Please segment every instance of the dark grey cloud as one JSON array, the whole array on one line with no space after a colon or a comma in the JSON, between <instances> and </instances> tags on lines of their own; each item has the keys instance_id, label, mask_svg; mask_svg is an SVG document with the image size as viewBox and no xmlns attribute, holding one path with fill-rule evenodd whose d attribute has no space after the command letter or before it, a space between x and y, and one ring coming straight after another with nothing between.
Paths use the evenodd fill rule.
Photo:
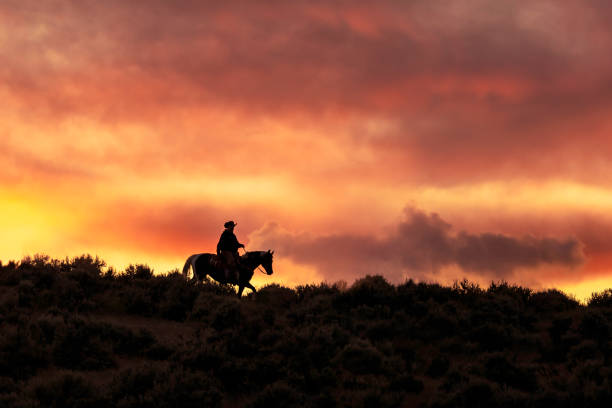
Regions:
<instances>
[{"instance_id":1,"label":"dark grey cloud","mask_svg":"<svg viewBox=\"0 0 612 408\"><path fill-rule=\"evenodd\" d=\"M328 279L343 279L359 277L365 274L381 273L394 280L402 280L403 274L415 278L432 278L445 267L456 265L467 273L471 272L483 277L494 279L515 279L517 271L545 266L556 266L560 268L576 268L584 262L583 245L575 238L536 237L529 235L518 237L501 234L454 231L451 225L436 214L428 214L415 209L406 209L404 220L390 233L380 237L343 234L315 235L305 233L295 234L284 230L275 224L269 224L252 234L250 238L260 246L275 249L280 256L286 257L297 263L314 266Z\"/></svg>"}]
</instances>

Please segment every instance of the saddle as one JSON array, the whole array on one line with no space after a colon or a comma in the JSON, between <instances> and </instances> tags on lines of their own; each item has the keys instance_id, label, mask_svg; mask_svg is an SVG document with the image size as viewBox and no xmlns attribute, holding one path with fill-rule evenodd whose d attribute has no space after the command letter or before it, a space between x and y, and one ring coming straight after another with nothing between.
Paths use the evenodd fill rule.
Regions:
<instances>
[{"instance_id":1,"label":"saddle","mask_svg":"<svg viewBox=\"0 0 612 408\"><path fill-rule=\"evenodd\" d=\"M241 267L242 266L238 263L229 266L223 256L215 255L217 254L212 254L212 255L209 262L212 267L216 269L223 270L227 267L234 270L240 271Z\"/></svg>"},{"instance_id":2,"label":"saddle","mask_svg":"<svg viewBox=\"0 0 612 408\"><path fill-rule=\"evenodd\" d=\"M218 269L223 270L225 266L225 261L224 263L223 257L213 254L210 259L210 265L216 269Z\"/></svg>"}]
</instances>

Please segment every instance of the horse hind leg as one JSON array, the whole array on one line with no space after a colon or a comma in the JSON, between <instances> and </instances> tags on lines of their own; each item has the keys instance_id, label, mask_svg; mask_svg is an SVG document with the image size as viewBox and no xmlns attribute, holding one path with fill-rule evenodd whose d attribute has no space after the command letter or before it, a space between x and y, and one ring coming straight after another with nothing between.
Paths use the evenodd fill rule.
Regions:
<instances>
[{"instance_id":1,"label":"horse hind leg","mask_svg":"<svg viewBox=\"0 0 612 408\"><path fill-rule=\"evenodd\" d=\"M202 266L201 264L199 269L196 267L198 259L200 258L201 254L197 254L199 255L194 255L194 256L191 261L191 267L193 272L193 276L192 281L201 282L203 281L206 276L206 271L202 271Z\"/></svg>"},{"instance_id":2,"label":"horse hind leg","mask_svg":"<svg viewBox=\"0 0 612 408\"><path fill-rule=\"evenodd\" d=\"M192 259L193 259L195 255L192 255L188 257L185 263L183 268L182 273L186 280L187 278L188 280L189 268L191 267L195 270L194 266L193 268ZM194 271L194 275L195 277L195 273Z\"/></svg>"}]
</instances>

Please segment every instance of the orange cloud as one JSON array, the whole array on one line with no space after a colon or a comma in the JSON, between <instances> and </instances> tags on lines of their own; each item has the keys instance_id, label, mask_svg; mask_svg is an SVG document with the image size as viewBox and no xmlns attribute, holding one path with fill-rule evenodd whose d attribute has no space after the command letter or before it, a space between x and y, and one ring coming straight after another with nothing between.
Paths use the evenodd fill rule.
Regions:
<instances>
[{"instance_id":1,"label":"orange cloud","mask_svg":"<svg viewBox=\"0 0 612 408\"><path fill-rule=\"evenodd\" d=\"M167 267L189 253L213 246L225 218L239 218L241 233L248 237L268 222L276 222L291 231L306 231L314 237L326 237L331 225L340 236L363 237L371 244L388 238L406 203L442 214L456 228L450 238L485 244L494 236L521 249L546 246L545 238L527 242L524 236L550 237L556 249L569 242L582 242L586 260L576 280L604 276L610 266L608 236L612 144L609 140L612 68L610 25L612 6L598 0L519 3L503 0L492 6L479 1L371 2L276 1L270 2L189 2L178 5L167 1L46 2L9 0L0 4L0 97L3 102L0 125L0 188L5 194L4 238L14 237L0 257L20 257L25 252L65 252L102 249L122 263L132 255ZM551 281L567 282L566 272L554 272L555 262L520 262L517 254L516 277L526 276L525 270L539 269ZM449 277L467 268L478 277L487 273L454 255L454 261L440 266L440 274ZM281 262L308 277L352 277L351 271L328 276L285 258ZM286 282L301 281L288 270Z\"/></svg>"}]
</instances>

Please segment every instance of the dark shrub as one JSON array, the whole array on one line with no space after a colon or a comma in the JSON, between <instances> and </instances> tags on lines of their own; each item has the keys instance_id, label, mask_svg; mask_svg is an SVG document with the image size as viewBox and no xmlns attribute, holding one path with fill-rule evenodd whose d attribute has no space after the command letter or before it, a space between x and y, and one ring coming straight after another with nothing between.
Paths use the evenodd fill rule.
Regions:
<instances>
[{"instance_id":1,"label":"dark shrub","mask_svg":"<svg viewBox=\"0 0 612 408\"><path fill-rule=\"evenodd\" d=\"M474 328L469 335L472 340L477 342L484 350L488 351L501 350L507 347L510 343L512 339L509 335L508 330L503 326L493 323L488 323L481 326Z\"/></svg>"},{"instance_id":2,"label":"dark shrub","mask_svg":"<svg viewBox=\"0 0 612 408\"><path fill-rule=\"evenodd\" d=\"M24 280L19 283L18 290L18 303L20 307L28 307L32 306L32 304L35 298L35 288L33 283L29 280Z\"/></svg>"},{"instance_id":3,"label":"dark shrub","mask_svg":"<svg viewBox=\"0 0 612 408\"><path fill-rule=\"evenodd\" d=\"M384 305L392 303L395 293L395 288L387 282L385 278L379 275L373 276L367 275L365 278L359 279L346 291L339 294L337 298L341 303L345 303L352 306L363 304L370 305Z\"/></svg>"},{"instance_id":4,"label":"dark shrub","mask_svg":"<svg viewBox=\"0 0 612 408\"><path fill-rule=\"evenodd\" d=\"M88 297L97 291L102 288L103 281L99 278L103 275L102 268L107 264L102 260L97 257L95 259L90 255L83 255L70 260L66 259L60 266L66 277L77 282L84 293Z\"/></svg>"},{"instance_id":5,"label":"dark shrub","mask_svg":"<svg viewBox=\"0 0 612 408\"><path fill-rule=\"evenodd\" d=\"M261 392L257 394L252 402L248 406L252 408L289 407L303 407L302 399L303 399L299 392L287 384L282 382L276 382L276 383L266 386Z\"/></svg>"},{"instance_id":6,"label":"dark shrub","mask_svg":"<svg viewBox=\"0 0 612 408\"><path fill-rule=\"evenodd\" d=\"M576 378L580 381L581 384L602 385L604 378L603 372L606 372L601 362L594 360L587 361L581 362L578 366L573 369L576 374Z\"/></svg>"},{"instance_id":7,"label":"dark shrub","mask_svg":"<svg viewBox=\"0 0 612 408\"><path fill-rule=\"evenodd\" d=\"M48 360L46 349L41 347L32 340L29 330L22 327L10 327L4 326L0 332L0 376L5 376L20 380L28 378L36 373L38 369L47 366Z\"/></svg>"},{"instance_id":8,"label":"dark shrub","mask_svg":"<svg viewBox=\"0 0 612 408\"><path fill-rule=\"evenodd\" d=\"M460 295L464 299L471 301L476 298L481 297L485 291L477 283L471 282L466 279L461 280L463 281L455 281L452 286L452 290ZM493 282L491 286L494 286Z\"/></svg>"},{"instance_id":9,"label":"dark shrub","mask_svg":"<svg viewBox=\"0 0 612 408\"><path fill-rule=\"evenodd\" d=\"M14 286L18 284L20 280L22 275L17 269L17 265L15 261L11 261L6 265L0 266L0 285L5 286Z\"/></svg>"},{"instance_id":10,"label":"dark shrub","mask_svg":"<svg viewBox=\"0 0 612 408\"><path fill-rule=\"evenodd\" d=\"M493 282L491 284L487 291L487 293L496 297L504 296L515 300L519 305L525 305L528 303L529 299L533 292L530 288L525 288L520 286L508 284L507 282L503 281L497 283Z\"/></svg>"},{"instance_id":11,"label":"dark shrub","mask_svg":"<svg viewBox=\"0 0 612 408\"><path fill-rule=\"evenodd\" d=\"M153 270L149 266L141 264L135 264L137 265L130 264L125 270L123 274L123 278L134 279L145 279L145 280L153 278Z\"/></svg>"},{"instance_id":12,"label":"dark shrub","mask_svg":"<svg viewBox=\"0 0 612 408\"><path fill-rule=\"evenodd\" d=\"M346 369L354 373L359 374L378 373L382 370L383 357L377 349L366 343L358 342L347 345L334 359Z\"/></svg>"},{"instance_id":13,"label":"dark shrub","mask_svg":"<svg viewBox=\"0 0 612 408\"><path fill-rule=\"evenodd\" d=\"M597 359L601 355L601 351L596 342L590 340L586 340L581 343L575 346L570 350L568 357L571 364L574 365L582 363L584 361Z\"/></svg>"},{"instance_id":14,"label":"dark shrub","mask_svg":"<svg viewBox=\"0 0 612 408\"><path fill-rule=\"evenodd\" d=\"M549 334L552 340L556 342L560 341L562 335L566 334L572 323L572 317L565 317L563 318L557 318L552 321L552 325L549 329Z\"/></svg>"},{"instance_id":15,"label":"dark shrub","mask_svg":"<svg viewBox=\"0 0 612 408\"><path fill-rule=\"evenodd\" d=\"M61 367L74 369L91 370L99 370L115 366L113 355L112 344L106 341L101 335L99 327L80 320L74 320L69 322L61 331L55 334L52 353L54 363Z\"/></svg>"},{"instance_id":16,"label":"dark shrub","mask_svg":"<svg viewBox=\"0 0 612 408\"><path fill-rule=\"evenodd\" d=\"M209 375L196 374L181 370L173 370L171 369L158 379L158 387L153 393L154 399L159 406L192 408L209 407L213 408L221 405L223 396L218 387L217 383Z\"/></svg>"},{"instance_id":17,"label":"dark shrub","mask_svg":"<svg viewBox=\"0 0 612 408\"><path fill-rule=\"evenodd\" d=\"M126 408L167 407L195 408L204 407L218 407L222 400L222 396L213 380L203 373L195 374L175 367L165 368L149 366L122 371L114 378L110 386L110 398L112 402L111 406Z\"/></svg>"},{"instance_id":18,"label":"dark shrub","mask_svg":"<svg viewBox=\"0 0 612 408\"><path fill-rule=\"evenodd\" d=\"M78 311L86 298L85 294L78 282L70 279L60 279L56 284L54 291L57 295L56 300L59 308L71 311Z\"/></svg>"},{"instance_id":19,"label":"dark shrub","mask_svg":"<svg viewBox=\"0 0 612 408\"><path fill-rule=\"evenodd\" d=\"M343 291L346 290L346 282L342 281L341 282L337 282L332 285L324 282L317 285L316 284L298 285L295 289L299 300L303 301L314 298L323 297L329 297L334 296Z\"/></svg>"},{"instance_id":20,"label":"dark shrub","mask_svg":"<svg viewBox=\"0 0 612 408\"><path fill-rule=\"evenodd\" d=\"M390 386L391 389L397 391L402 391L410 393L415 393L417 394L423 391L424 385L422 381L408 374L402 374L404 375L397 376L392 379Z\"/></svg>"},{"instance_id":21,"label":"dark shrub","mask_svg":"<svg viewBox=\"0 0 612 408\"><path fill-rule=\"evenodd\" d=\"M431 405L431 407L458 408L458 407L475 408L487 408L495 406L494 399L494 394L493 390L488 382L480 381L466 383L466 384L454 394L448 395L441 394L437 396L435 401Z\"/></svg>"},{"instance_id":22,"label":"dark shrub","mask_svg":"<svg viewBox=\"0 0 612 408\"><path fill-rule=\"evenodd\" d=\"M198 293L197 289L193 286L187 284L181 276L172 275L167 278L170 279L170 286L165 293L164 297L159 306L159 312L162 317L172 320L180 321L184 320L191 311Z\"/></svg>"},{"instance_id":23,"label":"dark shrub","mask_svg":"<svg viewBox=\"0 0 612 408\"><path fill-rule=\"evenodd\" d=\"M200 291L196 297L194 301L190 318L192 320L207 322L209 321L210 315L215 308L217 302L212 299L217 297L210 293Z\"/></svg>"},{"instance_id":24,"label":"dark shrub","mask_svg":"<svg viewBox=\"0 0 612 408\"><path fill-rule=\"evenodd\" d=\"M612 306L612 289L606 289L605 291L599 292L592 293L592 294L587 303L589 307L608 307Z\"/></svg>"},{"instance_id":25,"label":"dark shrub","mask_svg":"<svg viewBox=\"0 0 612 408\"><path fill-rule=\"evenodd\" d=\"M252 296L258 303L261 303L276 309L285 308L296 302L297 298L298 298L295 291L289 288L281 286L277 284L269 284L258 290L259 291Z\"/></svg>"},{"instance_id":26,"label":"dark shrub","mask_svg":"<svg viewBox=\"0 0 612 408\"><path fill-rule=\"evenodd\" d=\"M450 370L444 378L444 379L439 388L443 391L448 394L448 393L456 390L461 388L469 382L469 377L465 373L454 370Z\"/></svg>"},{"instance_id":27,"label":"dark shrub","mask_svg":"<svg viewBox=\"0 0 612 408\"><path fill-rule=\"evenodd\" d=\"M513 387L528 392L535 391L538 387L538 382L535 373L530 369L518 366L509 362L506 356L501 354L490 356L485 363L485 377L500 384Z\"/></svg>"},{"instance_id":28,"label":"dark shrub","mask_svg":"<svg viewBox=\"0 0 612 408\"><path fill-rule=\"evenodd\" d=\"M436 340L451 337L456 334L459 328L456 319L443 313L444 312L431 310L429 314L425 317L419 325L419 329L415 335L425 340Z\"/></svg>"},{"instance_id":29,"label":"dark shrub","mask_svg":"<svg viewBox=\"0 0 612 408\"><path fill-rule=\"evenodd\" d=\"M450 366L450 362L446 357L442 356L435 356L432 360L427 370L426 374L431 377L436 378L443 376L448 370Z\"/></svg>"},{"instance_id":30,"label":"dark shrub","mask_svg":"<svg viewBox=\"0 0 612 408\"><path fill-rule=\"evenodd\" d=\"M151 293L144 288L138 287L126 287L120 294L120 298L126 312L132 314L143 316L152 316L156 310L156 305L152 298Z\"/></svg>"},{"instance_id":31,"label":"dark shrub","mask_svg":"<svg viewBox=\"0 0 612 408\"><path fill-rule=\"evenodd\" d=\"M314 396L310 399L310 406L318 408L337 408L337 402L331 394L327 392L320 393L322 394Z\"/></svg>"},{"instance_id":32,"label":"dark shrub","mask_svg":"<svg viewBox=\"0 0 612 408\"><path fill-rule=\"evenodd\" d=\"M15 392L19 389L15 382L12 378L1 376L0 379L0 394L6 394Z\"/></svg>"},{"instance_id":33,"label":"dark shrub","mask_svg":"<svg viewBox=\"0 0 612 408\"><path fill-rule=\"evenodd\" d=\"M220 360L220 363L215 372L216 376L227 392L234 394L239 394L251 392L253 390L251 377L258 375L254 370L254 363L251 359L237 358L225 358Z\"/></svg>"},{"instance_id":34,"label":"dark shrub","mask_svg":"<svg viewBox=\"0 0 612 408\"><path fill-rule=\"evenodd\" d=\"M535 293L531 295L528 302L529 306L534 308L540 312L561 312L575 310L580 306L579 302L573 298L569 297L559 290L553 289L548 289L550 290Z\"/></svg>"},{"instance_id":35,"label":"dark shrub","mask_svg":"<svg viewBox=\"0 0 612 408\"><path fill-rule=\"evenodd\" d=\"M374 389L370 389L364 392L361 402L355 405L365 408L389 408L396 407L399 405L401 398L399 394L390 392L388 390Z\"/></svg>"},{"instance_id":36,"label":"dark shrub","mask_svg":"<svg viewBox=\"0 0 612 408\"><path fill-rule=\"evenodd\" d=\"M99 326L99 334L102 339L112 344L112 347L115 354L138 356L142 355L157 343L155 338L149 330L141 329L135 331L125 328L116 326L112 326L108 324L103 324Z\"/></svg>"},{"instance_id":37,"label":"dark shrub","mask_svg":"<svg viewBox=\"0 0 612 408\"><path fill-rule=\"evenodd\" d=\"M132 397L142 396L154 388L155 383L157 376L157 371L152 367L142 367L137 369L130 369L122 371L116 376L114 377L110 387L111 396L113 401L117 402L130 399Z\"/></svg>"},{"instance_id":38,"label":"dark shrub","mask_svg":"<svg viewBox=\"0 0 612 408\"><path fill-rule=\"evenodd\" d=\"M494 397L492 388L488 382L475 382L467 385L464 390L458 393L454 399L455 402L460 402L455 406L474 407L488 407L493 406L492 402Z\"/></svg>"},{"instance_id":39,"label":"dark shrub","mask_svg":"<svg viewBox=\"0 0 612 408\"><path fill-rule=\"evenodd\" d=\"M352 288L325 284L288 288L273 284L237 300L234 287L209 282L187 282L176 272L155 276L147 266L133 266L120 276L90 255L59 262L43 255L22 260L21 264L0 264L0 407L79 406L155 407L236 406L339 406L540 407L609 406L612 380L612 312L608 306L612 290L593 295L588 307L556 290L535 293L501 281L485 290L465 280L451 288L435 284L407 282L396 287L375 275L357 281ZM161 319L188 320L181 324ZM84 378L96 383L95 390ZM122 321L120 325L103 322Z\"/></svg>"},{"instance_id":40,"label":"dark shrub","mask_svg":"<svg viewBox=\"0 0 612 408\"><path fill-rule=\"evenodd\" d=\"M73 408L82 408L103 407L107 407L107 402L100 398L97 394L93 386L82 377L71 375L66 375L60 378L34 386L33 390L33 394L42 407Z\"/></svg>"},{"instance_id":41,"label":"dark shrub","mask_svg":"<svg viewBox=\"0 0 612 408\"><path fill-rule=\"evenodd\" d=\"M579 325L580 330L584 335L586 337L602 343L610 340L611 326L609 320L600 310L587 310L583 315L582 320Z\"/></svg>"},{"instance_id":42,"label":"dark shrub","mask_svg":"<svg viewBox=\"0 0 612 408\"><path fill-rule=\"evenodd\" d=\"M221 303L216 308L212 316L212 325L216 330L221 330L239 325L242 320L241 307L240 300L233 298L227 298L225 299L220 299Z\"/></svg>"},{"instance_id":43,"label":"dark shrub","mask_svg":"<svg viewBox=\"0 0 612 408\"><path fill-rule=\"evenodd\" d=\"M60 367L85 370L99 370L111 367L115 365L110 347L102 342L98 339L89 339L84 337L79 333L72 335L68 334L60 337L55 344L53 351L53 362Z\"/></svg>"}]
</instances>

